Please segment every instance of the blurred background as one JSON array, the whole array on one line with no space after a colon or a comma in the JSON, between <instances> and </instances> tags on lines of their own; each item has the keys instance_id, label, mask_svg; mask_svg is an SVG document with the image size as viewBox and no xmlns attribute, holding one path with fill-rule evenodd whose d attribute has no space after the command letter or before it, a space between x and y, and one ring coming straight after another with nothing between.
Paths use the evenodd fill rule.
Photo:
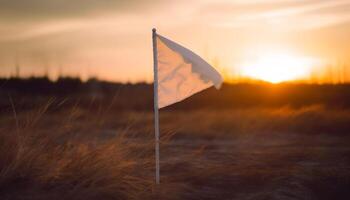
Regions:
<instances>
[{"instance_id":1,"label":"blurred background","mask_svg":"<svg viewBox=\"0 0 350 200\"><path fill-rule=\"evenodd\" d=\"M63 1L59 0L30 0L24 2L20 0L2 0L0 8L0 75L4 77L18 76L22 77L39 76L47 76L54 81L60 76L71 76L83 79L95 78L117 82L152 82L152 66L151 31L153 27L157 28L159 33L176 41L197 53L223 73L227 82L242 82L252 79L258 79L271 82L291 81L299 81L317 83L342 83L349 80L349 50L350 18L349 14L350 4L348 0L305 0L291 1L269 0L265 1L255 0L225 0L213 1L209 0L175 1L159 0L154 1L86 0Z\"/></svg>"}]
</instances>

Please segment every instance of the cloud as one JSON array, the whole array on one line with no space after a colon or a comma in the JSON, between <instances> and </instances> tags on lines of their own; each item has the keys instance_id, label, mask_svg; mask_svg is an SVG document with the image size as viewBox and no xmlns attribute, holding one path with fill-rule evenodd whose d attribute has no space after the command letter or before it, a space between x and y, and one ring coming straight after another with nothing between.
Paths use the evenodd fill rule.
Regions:
<instances>
[{"instance_id":1,"label":"cloud","mask_svg":"<svg viewBox=\"0 0 350 200\"><path fill-rule=\"evenodd\" d=\"M84 17L94 15L102 15L114 13L129 12L145 12L146 10L159 3L158 1L144 0L142 1L136 0L70 0L0 0L0 17L1 21L10 22L24 21L51 20L62 19L76 17Z\"/></svg>"},{"instance_id":2,"label":"cloud","mask_svg":"<svg viewBox=\"0 0 350 200\"><path fill-rule=\"evenodd\" d=\"M269 0L271 1L260 2L262 1L231 2L211 3L201 9L200 13L207 16L215 26L230 28L240 28L261 27L285 30L295 30L310 29L328 26L346 22L350 20L349 11L350 13L350 2L346 0L322 1L324 0L307 0L287 1Z\"/></svg>"}]
</instances>

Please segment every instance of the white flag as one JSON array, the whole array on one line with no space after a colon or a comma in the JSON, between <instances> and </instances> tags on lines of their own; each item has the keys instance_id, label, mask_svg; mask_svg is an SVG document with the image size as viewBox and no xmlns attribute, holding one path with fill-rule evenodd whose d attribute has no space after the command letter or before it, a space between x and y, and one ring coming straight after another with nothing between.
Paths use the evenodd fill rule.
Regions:
<instances>
[{"instance_id":1,"label":"white flag","mask_svg":"<svg viewBox=\"0 0 350 200\"><path fill-rule=\"evenodd\" d=\"M158 81L158 107L162 108L182 100L194 94L210 87L214 85L219 90L223 80L220 74L210 65L200 57L188 49L158 34L156 36L157 43Z\"/></svg>"}]
</instances>

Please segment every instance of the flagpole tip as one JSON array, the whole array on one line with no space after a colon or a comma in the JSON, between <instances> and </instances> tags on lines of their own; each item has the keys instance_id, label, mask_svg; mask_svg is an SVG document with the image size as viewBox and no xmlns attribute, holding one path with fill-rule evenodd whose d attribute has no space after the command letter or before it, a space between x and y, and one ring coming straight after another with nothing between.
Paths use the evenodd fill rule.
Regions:
<instances>
[{"instance_id":1,"label":"flagpole tip","mask_svg":"<svg viewBox=\"0 0 350 200\"><path fill-rule=\"evenodd\" d=\"M154 34L156 32L156 28L153 28L152 31Z\"/></svg>"}]
</instances>

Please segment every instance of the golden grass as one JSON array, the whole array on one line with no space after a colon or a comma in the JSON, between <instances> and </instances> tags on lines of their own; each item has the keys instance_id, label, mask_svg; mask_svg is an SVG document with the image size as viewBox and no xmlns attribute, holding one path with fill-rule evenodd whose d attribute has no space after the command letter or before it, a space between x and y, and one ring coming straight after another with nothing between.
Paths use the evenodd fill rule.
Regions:
<instances>
[{"instance_id":1,"label":"golden grass","mask_svg":"<svg viewBox=\"0 0 350 200\"><path fill-rule=\"evenodd\" d=\"M89 138L83 135L79 136L70 132L76 129L66 122L61 122L62 127L59 131L56 125L52 125L52 130L50 124L46 124L46 131L42 131L42 126L36 124L43 114L42 110L35 114L35 118L27 119L15 124L21 127L2 129L0 135L0 199L140 199L151 194L153 186L153 174L149 172L153 169L153 140L141 143L134 140L127 140L122 133L107 140L100 140Z\"/></svg>"},{"instance_id":2,"label":"golden grass","mask_svg":"<svg viewBox=\"0 0 350 200\"><path fill-rule=\"evenodd\" d=\"M223 110L219 111L213 110L200 110L188 112L169 112L161 113L161 119L163 131L171 130L175 130L179 133L190 137L196 135L211 137L238 136L249 134L262 134L266 133L270 135L273 134L293 133L298 134L324 134L347 135L347 131L350 130L350 124L348 123L350 119L350 110L331 109L320 105L316 105L297 109L286 106L278 108L257 108L239 109Z\"/></svg>"},{"instance_id":3,"label":"golden grass","mask_svg":"<svg viewBox=\"0 0 350 200\"><path fill-rule=\"evenodd\" d=\"M156 187L154 183L154 163L153 118L152 113L129 111L117 113L102 109L98 111L81 109L78 105L68 109L49 112L50 102L37 110L18 112L14 115L1 115L0 142L0 199L165 199L304 199L305 195L309 199L343 199L349 196L347 189L350 184L349 164L347 142L349 128L350 110L333 110L320 106L315 106L298 109L287 107L269 109L259 108L241 109L221 111L209 110L195 110L190 112L174 111L161 111L161 185Z\"/></svg>"}]
</instances>

